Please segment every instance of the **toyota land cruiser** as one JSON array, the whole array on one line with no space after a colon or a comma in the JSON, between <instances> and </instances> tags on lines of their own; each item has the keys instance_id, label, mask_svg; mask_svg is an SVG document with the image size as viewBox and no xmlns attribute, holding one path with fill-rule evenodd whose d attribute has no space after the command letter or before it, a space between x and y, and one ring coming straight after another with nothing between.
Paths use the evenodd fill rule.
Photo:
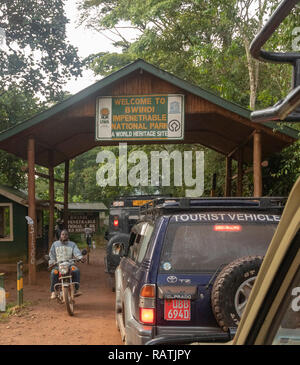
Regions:
<instances>
[{"instance_id":1,"label":"toyota land cruiser","mask_svg":"<svg viewBox=\"0 0 300 365\"><path fill-rule=\"evenodd\" d=\"M179 336L184 335L201 336L209 341L226 341L230 338L229 329L237 326L246 304L264 255L275 231L285 202L283 198L174 198L155 200L151 206L146 206L143 212L144 217L133 226L128 246L121 245L120 254L123 256L115 273L116 287L116 311L117 323L126 344L144 344L151 339L163 336Z\"/></svg>"}]
</instances>

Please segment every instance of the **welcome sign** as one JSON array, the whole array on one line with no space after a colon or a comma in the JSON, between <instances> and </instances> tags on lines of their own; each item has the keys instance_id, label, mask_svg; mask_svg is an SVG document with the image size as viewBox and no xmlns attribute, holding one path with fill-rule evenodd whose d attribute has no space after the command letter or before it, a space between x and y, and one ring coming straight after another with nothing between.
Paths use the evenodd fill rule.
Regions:
<instances>
[{"instance_id":1,"label":"welcome sign","mask_svg":"<svg viewBox=\"0 0 300 365\"><path fill-rule=\"evenodd\" d=\"M184 138L184 95L177 95L169 94L167 95L118 96L98 97L96 107L96 140L180 140Z\"/></svg>"}]
</instances>

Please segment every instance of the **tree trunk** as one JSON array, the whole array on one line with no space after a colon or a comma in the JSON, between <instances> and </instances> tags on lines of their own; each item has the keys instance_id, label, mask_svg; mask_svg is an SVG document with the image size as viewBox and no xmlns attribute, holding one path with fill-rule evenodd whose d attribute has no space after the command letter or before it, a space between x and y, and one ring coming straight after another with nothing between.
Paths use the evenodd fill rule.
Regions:
<instances>
[{"instance_id":1,"label":"tree trunk","mask_svg":"<svg viewBox=\"0 0 300 365\"><path fill-rule=\"evenodd\" d=\"M258 82L259 76L259 63L258 61L253 59L250 53L250 43L248 39L244 36L244 44L246 53L248 70L249 76L250 96L249 105L251 110L254 110L255 108L257 93Z\"/></svg>"}]
</instances>

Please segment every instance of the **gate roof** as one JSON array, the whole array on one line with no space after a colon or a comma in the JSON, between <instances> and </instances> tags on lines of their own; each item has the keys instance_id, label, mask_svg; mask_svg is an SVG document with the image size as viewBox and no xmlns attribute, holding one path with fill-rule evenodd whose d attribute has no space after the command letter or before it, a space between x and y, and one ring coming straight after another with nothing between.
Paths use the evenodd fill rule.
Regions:
<instances>
[{"instance_id":1,"label":"gate roof","mask_svg":"<svg viewBox=\"0 0 300 365\"><path fill-rule=\"evenodd\" d=\"M266 123L262 125L258 125L250 121L250 110L228 101L156 67L140 59L117 71L47 110L5 131L0 134L0 148L27 161L27 139L32 135L36 140L36 163L46 167L55 166L100 145L117 145L119 141L95 141L96 98L100 96L115 96L161 94L183 94L185 98L185 129L183 141L165 141L171 143L201 144L224 155L230 155L237 160L238 148L243 146L243 162L252 162L252 156L253 144L250 137L254 130L260 128L262 135L262 155L264 159L293 143L297 138L297 131L288 127L283 127L279 129L275 123ZM163 143L160 141L126 141L130 144ZM51 160L49 152L52 151Z\"/></svg>"}]
</instances>

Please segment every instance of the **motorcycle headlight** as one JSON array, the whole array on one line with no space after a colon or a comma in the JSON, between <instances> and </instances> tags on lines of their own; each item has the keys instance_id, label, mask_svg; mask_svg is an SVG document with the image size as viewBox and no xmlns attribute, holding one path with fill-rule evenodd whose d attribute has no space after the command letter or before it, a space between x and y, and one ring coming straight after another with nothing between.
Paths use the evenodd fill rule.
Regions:
<instances>
[{"instance_id":1,"label":"motorcycle headlight","mask_svg":"<svg viewBox=\"0 0 300 365\"><path fill-rule=\"evenodd\" d=\"M62 275L66 275L68 273L69 269L69 265L65 264L60 264L59 266L59 270Z\"/></svg>"}]
</instances>

